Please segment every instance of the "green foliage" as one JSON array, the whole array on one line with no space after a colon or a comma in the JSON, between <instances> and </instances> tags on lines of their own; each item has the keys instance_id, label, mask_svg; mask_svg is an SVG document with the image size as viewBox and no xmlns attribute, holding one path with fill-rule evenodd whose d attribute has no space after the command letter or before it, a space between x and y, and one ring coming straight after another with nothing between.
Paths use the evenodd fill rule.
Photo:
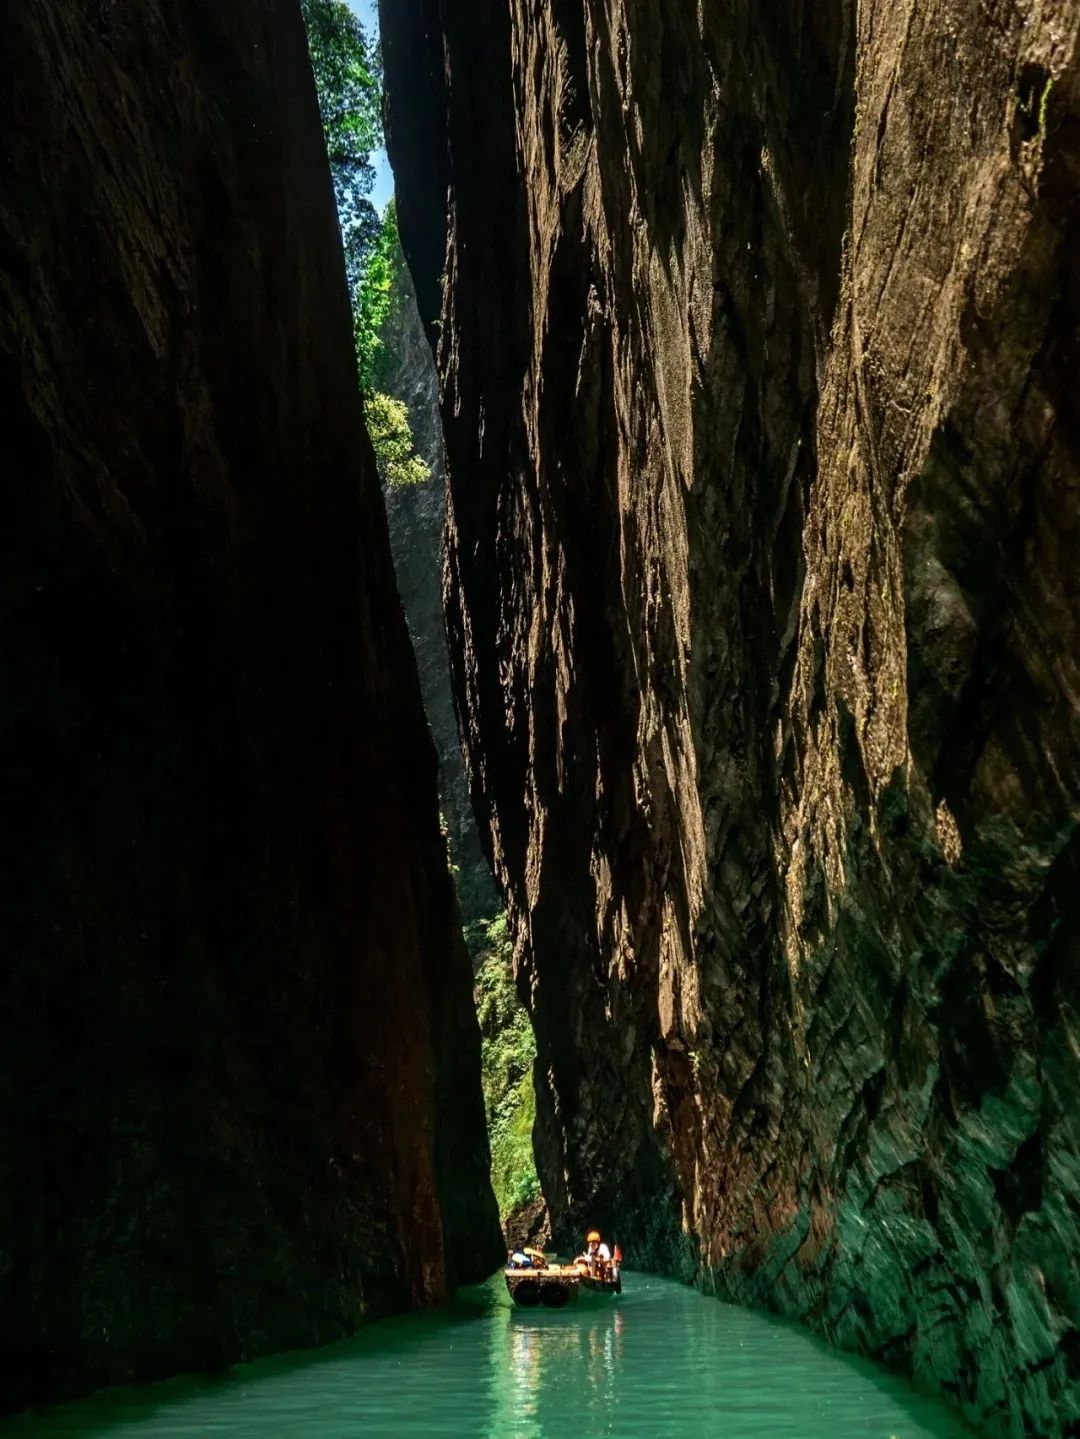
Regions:
<instances>
[{"instance_id":1,"label":"green foliage","mask_svg":"<svg viewBox=\"0 0 1080 1439\"><path fill-rule=\"evenodd\" d=\"M493 919L476 921L466 926L464 932L467 946L475 964L484 961L496 949L509 961L512 956L512 943L509 936L508 920L504 911Z\"/></svg>"},{"instance_id":2,"label":"green foliage","mask_svg":"<svg viewBox=\"0 0 1080 1439\"><path fill-rule=\"evenodd\" d=\"M482 1081L492 1158L492 1179L501 1218L541 1195L532 1148L532 1130L535 1117L535 1094L532 1071L535 1058L535 1042L530 1022L517 994L512 973L512 949L505 913L490 921L481 921L469 926L465 936L473 953L481 959L473 987L482 1036Z\"/></svg>"},{"instance_id":3,"label":"green foliage","mask_svg":"<svg viewBox=\"0 0 1080 1439\"><path fill-rule=\"evenodd\" d=\"M391 201L381 221L369 198L375 174L370 155L382 144L381 105L381 59L377 45L372 45L358 19L341 0L301 0L342 235L352 307L359 378L366 402L368 424L382 484L394 487L423 483L430 478L430 469L415 448L407 407L386 392L390 358L385 349L384 328L398 290L402 263L395 208Z\"/></svg>"},{"instance_id":4,"label":"green foliage","mask_svg":"<svg viewBox=\"0 0 1080 1439\"><path fill-rule=\"evenodd\" d=\"M387 363L383 329L398 292L401 255L395 205L392 200L387 206L379 231L368 256L360 284L354 295L354 332L361 387L366 395L385 387Z\"/></svg>"},{"instance_id":5,"label":"green foliage","mask_svg":"<svg viewBox=\"0 0 1080 1439\"><path fill-rule=\"evenodd\" d=\"M354 332L359 376L366 403L367 420L382 484L393 488L423 483L431 478L430 468L416 451L406 404L385 392L390 360L385 341L385 327L393 306L398 297L402 263L394 201L389 202L376 239L371 248L360 283L354 294Z\"/></svg>"},{"instance_id":6,"label":"green foliage","mask_svg":"<svg viewBox=\"0 0 1080 1439\"><path fill-rule=\"evenodd\" d=\"M365 404L367 424L381 481L385 485L393 488L422 483L431 478L431 470L416 451L409 423L407 408L403 403L386 394L376 392L366 396Z\"/></svg>"},{"instance_id":7,"label":"green foliage","mask_svg":"<svg viewBox=\"0 0 1080 1439\"><path fill-rule=\"evenodd\" d=\"M378 45L371 42L359 20L342 0L301 0L344 248L351 292L359 286L368 254L379 233L379 216L369 198L376 174L370 156L382 146L381 57Z\"/></svg>"}]
</instances>

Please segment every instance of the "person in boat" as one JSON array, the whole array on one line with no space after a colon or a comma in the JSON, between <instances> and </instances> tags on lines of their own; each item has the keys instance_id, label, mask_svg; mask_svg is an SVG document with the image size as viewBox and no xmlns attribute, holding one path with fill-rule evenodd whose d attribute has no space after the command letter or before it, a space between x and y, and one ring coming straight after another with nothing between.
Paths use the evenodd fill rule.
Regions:
<instances>
[{"instance_id":1,"label":"person in boat","mask_svg":"<svg viewBox=\"0 0 1080 1439\"><path fill-rule=\"evenodd\" d=\"M543 1251L527 1246L521 1246L508 1253L507 1268L542 1269L547 1267L546 1256Z\"/></svg>"},{"instance_id":2,"label":"person in boat","mask_svg":"<svg viewBox=\"0 0 1080 1439\"><path fill-rule=\"evenodd\" d=\"M600 1233L596 1230L590 1230L587 1235L585 1252L575 1263L579 1264L584 1263L592 1277L606 1278L610 1270L611 1262L611 1252L608 1246L602 1241Z\"/></svg>"}]
</instances>

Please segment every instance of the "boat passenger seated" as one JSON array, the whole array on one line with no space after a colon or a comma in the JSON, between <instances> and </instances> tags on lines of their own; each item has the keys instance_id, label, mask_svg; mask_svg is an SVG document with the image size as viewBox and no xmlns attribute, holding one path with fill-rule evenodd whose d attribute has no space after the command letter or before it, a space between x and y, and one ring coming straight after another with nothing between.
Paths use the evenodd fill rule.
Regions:
<instances>
[{"instance_id":1,"label":"boat passenger seated","mask_svg":"<svg viewBox=\"0 0 1080 1439\"><path fill-rule=\"evenodd\" d=\"M508 1253L507 1267L515 1269L529 1269L533 1267L533 1262L528 1253L521 1249L515 1249Z\"/></svg>"},{"instance_id":2,"label":"boat passenger seated","mask_svg":"<svg viewBox=\"0 0 1080 1439\"><path fill-rule=\"evenodd\" d=\"M575 1260L575 1266L586 1270L593 1278L607 1278L611 1265L611 1252L608 1246L602 1242L600 1233L594 1229L587 1233L585 1253Z\"/></svg>"}]
</instances>

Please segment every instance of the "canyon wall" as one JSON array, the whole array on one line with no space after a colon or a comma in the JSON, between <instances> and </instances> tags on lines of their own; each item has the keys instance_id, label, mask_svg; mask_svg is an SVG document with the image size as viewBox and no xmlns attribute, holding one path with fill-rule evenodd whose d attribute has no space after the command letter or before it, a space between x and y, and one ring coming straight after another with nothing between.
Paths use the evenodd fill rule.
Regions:
<instances>
[{"instance_id":1,"label":"canyon wall","mask_svg":"<svg viewBox=\"0 0 1080 1439\"><path fill-rule=\"evenodd\" d=\"M520 985L538 1040L538 1162L557 1233L600 1222L635 1260L686 1277L726 1298L770 1305L943 1391L991 1433L1070 1433L1080 1421L1080 963L1080 478L1077 388L1080 11L1073 0L838 0L770 6L661 0L383 0L390 133L402 235L440 364L449 466L447 618L473 792L509 902Z\"/></svg>"},{"instance_id":2,"label":"canyon wall","mask_svg":"<svg viewBox=\"0 0 1080 1439\"><path fill-rule=\"evenodd\" d=\"M381 329L383 352L379 386L407 407L416 451L430 469L430 478L422 483L385 486L384 493L396 577L416 658L424 705L438 757L440 799L462 917L466 925L493 918L502 909L474 818L462 756L449 670L442 599L445 469L438 381L433 355L419 313L413 284L401 250L396 248L390 306Z\"/></svg>"},{"instance_id":3,"label":"canyon wall","mask_svg":"<svg viewBox=\"0 0 1080 1439\"><path fill-rule=\"evenodd\" d=\"M0 932L0 1407L337 1338L378 1313L431 1300L498 1263L501 1244L490 1186L470 971L438 822L435 760L394 581L385 515L357 388L343 263L299 5L293 0L238 0L226 6L175 0L29 0L0 18L0 398L7 499L0 578L3 796Z\"/></svg>"}]
</instances>

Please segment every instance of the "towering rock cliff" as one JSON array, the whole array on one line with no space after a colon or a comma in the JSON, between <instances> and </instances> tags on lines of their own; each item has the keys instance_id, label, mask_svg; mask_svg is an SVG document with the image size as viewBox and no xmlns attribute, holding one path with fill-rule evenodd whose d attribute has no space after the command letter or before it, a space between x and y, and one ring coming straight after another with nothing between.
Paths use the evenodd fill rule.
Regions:
<instances>
[{"instance_id":1,"label":"towering rock cliff","mask_svg":"<svg viewBox=\"0 0 1080 1439\"><path fill-rule=\"evenodd\" d=\"M942 1389L993 1432L1059 1434L1080 1423L1080 1016L1080 830L1077 182L1080 178L1079 11L1073 0L841 0L784 6L668 0L401 0L382 9L402 236L440 355L449 464L449 633L477 809L489 822L539 1046L538 1156L557 1229L602 1221L632 1254L737 1299L769 1303Z\"/></svg>"},{"instance_id":2,"label":"towering rock cliff","mask_svg":"<svg viewBox=\"0 0 1080 1439\"><path fill-rule=\"evenodd\" d=\"M381 330L384 360L379 382L386 392L407 406L416 450L430 469L430 478L422 483L387 487L384 492L396 577L416 657L424 706L438 755L440 800L455 872L455 884L465 924L495 916L502 909L473 815L464 767L450 679L442 601L443 545L445 500L444 452L437 377L433 356L418 311L414 287L402 253L397 249L390 307Z\"/></svg>"},{"instance_id":3,"label":"towering rock cliff","mask_svg":"<svg viewBox=\"0 0 1080 1439\"><path fill-rule=\"evenodd\" d=\"M7 501L0 572L3 812L0 869L0 1405L335 1338L373 1314L430 1299L497 1263L500 1241L489 1181L470 975L438 825L434 759L393 577L383 508L358 398L340 248L299 8L295 0L236 0L228 5L30 0L0 18L0 400Z\"/></svg>"}]
</instances>

